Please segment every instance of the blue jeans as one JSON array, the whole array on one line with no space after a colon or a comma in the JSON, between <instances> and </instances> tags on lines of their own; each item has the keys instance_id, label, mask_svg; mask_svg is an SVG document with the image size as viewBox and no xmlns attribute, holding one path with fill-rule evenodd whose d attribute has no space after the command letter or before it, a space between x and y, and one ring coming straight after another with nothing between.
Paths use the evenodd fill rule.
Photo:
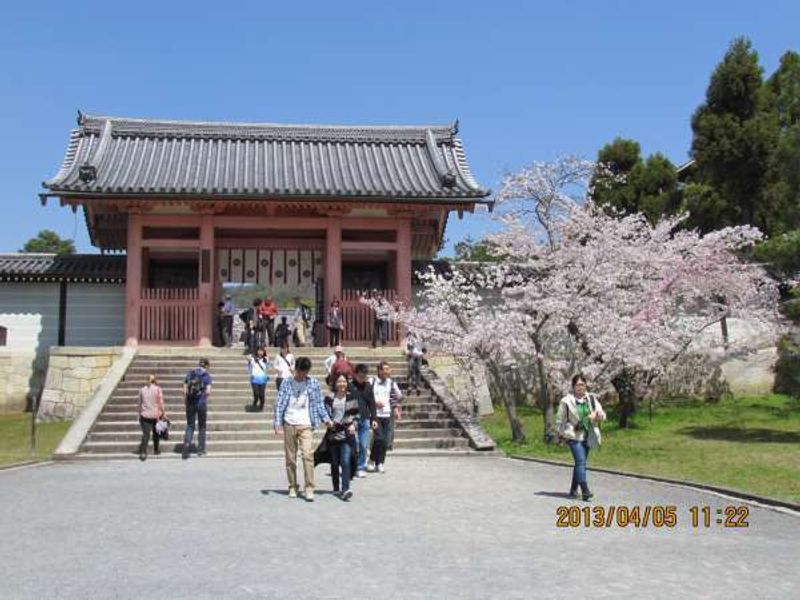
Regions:
<instances>
[{"instance_id":1,"label":"blue jeans","mask_svg":"<svg viewBox=\"0 0 800 600\"><path fill-rule=\"evenodd\" d=\"M570 491L572 493L576 492L579 485L583 495L589 494L589 490L587 482L586 467L588 456L590 450L586 441L581 441L569 440L568 444L573 456L575 464L574 466L571 486Z\"/></svg>"},{"instance_id":2,"label":"blue jeans","mask_svg":"<svg viewBox=\"0 0 800 600\"><path fill-rule=\"evenodd\" d=\"M205 451L206 439L207 403L198 403L186 402L186 426L184 438L184 448L188 448L191 444L194 432L195 420L197 420L199 428L198 433L198 451Z\"/></svg>"},{"instance_id":3,"label":"blue jeans","mask_svg":"<svg viewBox=\"0 0 800 600\"><path fill-rule=\"evenodd\" d=\"M357 470L362 471L366 469L368 453L369 447L368 449L369 436L371 423L369 419L363 418L359 420L358 432L357 433L359 449L358 463Z\"/></svg>"},{"instance_id":4,"label":"blue jeans","mask_svg":"<svg viewBox=\"0 0 800 600\"><path fill-rule=\"evenodd\" d=\"M352 457L356 450L356 440L350 436L346 440L332 446L331 451L331 474L333 487L335 491L340 489L340 483L339 470L341 466L341 491L344 492L348 490L350 486L350 482L353 475L351 468L351 463Z\"/></svg>"}]
</instances>

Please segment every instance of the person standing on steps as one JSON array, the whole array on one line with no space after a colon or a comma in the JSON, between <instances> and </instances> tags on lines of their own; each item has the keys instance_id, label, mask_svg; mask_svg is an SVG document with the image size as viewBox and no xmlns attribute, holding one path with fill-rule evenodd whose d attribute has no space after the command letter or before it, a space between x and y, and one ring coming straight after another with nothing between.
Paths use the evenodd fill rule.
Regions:
<instances>
[{"instance_id":1,"label":"person standing on steps","mask_svg":"<svg viewBox=\"0 0 800 600\"><path fill-rule=\"evenodd\" d=\"M381 343L381 347L385 347L388 337L390 313L390 307L386 299L381 292L377 291L373 297L377 299L374 308L374 318L372 344L372 349L376 348L379 339Z\"/></svg>"},{"instance_id":2,"label":"person standing on steps","mask_svg":"<svg viewBox=\"0 0 800 600\"><path fill-rule=\"evenodd\" d=\"M265 396L266 388L269 378L270 363L266 348L262 346L257 349L255 354L248 359L248 367L253 395L253 402L252 406L253 410L258 410L263 411L265 404Z\"/></svg>"},{"instance_id":3,"label":"person standing on steps","mask_svg":"<svg viewBox=\"0 0 800 600\"><path fill-rule=\"evenodd\" d=\"M141 388L139 392L139 421L142 431L142 435L139 447L139 457L143 462L147 457L147 449L151 432L153 437L154 455L160 455L159 442L159 437L156 431L156 424L158 420L165 417L165 414L162 389L158 384L155 375L151 374L148 377L146 385Z\"/></svg>"},{"instance_id":4,"label":"person standing on steps","mask_svg":"<svg viewBox=\"0 0 800 600\"><path fill-rule=\"evenodd\" d=\"M285 461L290 498L297 497L297 477L296 468L298 444L302 455L304 475L304 495L307 502L314 502L314 462L313 429L323 423L330 429L332 422L325 408L319 383L317 380L308 376L311 369L311 360L306 357L299 357L296 362L294 376L283 381L279 390L274 413L273 427L276 435L283 435L284 441Z\"/></svg>"},{"instance_id":5,"label":"person standing on steps","mask_svg":"<svg viewBox=\"0 0 800 600\"><path fill-rule=\"evenodd\" d=\"M417 337L413 333L409 331L406 337L406 348L405 352L408 368L408 393L411 394L412 387L418 397L420 394L421 370L422 362L424 359L426 350L419 342Z\"/></svg>"},{"instance_id":6,"label":"person standing on steps","mask_svg":"<svg viewBox=\"0 0 800 600\"><path fill-rule=\"evenodd\" d=\"M280 351L274 362L274 366L277 373L276 380L276 391L279 391L284 380L294 377L295 359L287 344L280 348Z\"/></svg>"},{"instance_id":7,"label":"person standing on steps","mask_svg":"<svg viewBox=\"0 0 800 600\"><path fill-rule=\"evenodd\" d=\"M301 347L306 345L309 328L311 320L311 312L310 308L302 302L300 297L296 296L294 300L296 307L293 318L295 342L296 346Z\"/></svg>"},{"instance_id":8,"label":"person standing on steps","mask_svg":"<svg viewBox=\"0 0 800 600\"><path fill-rule=\"evenodd\" d=\"M258 311L260 316L263 320L267 336L267 340L261 344L267 346L265 345L273 346L275 343L275 319L279 312L277 304L273 302L272 298L267 296L260 305Z\"/></svg>"},{"instance_id":9,"label":"person standing on steps","mask_svg":"<svg viewBox=\"0 0 800 600\"><path fill-rule=\"evenodd\" d=\"M331 456L331 474L334 493L340 496L342 500L349 501L352 496L350 487L357 450L356 440L359 418L359 407L358 400L348 393L348 380L343 376L339 376L335 383L335 390L331 397L326 399L326 403L333 425L327 434L327 441Z\"/></svg>"},{"instance_id":10,"label":"person standing on steps","mask_svg":"<svg viewBox=\"0 0 800 600\"><path fill-rule=\"evenodd\" d=\"M387 450L391 446L395 420L399 421L401 417L400 404L402 400L402 394L397 384L391 377L391 369L387 361L379 361L377 368L377 377L371 379L371 383L375 402L378 426L375 432L369 462L367 466L367 472L385 473L385 461Z\"/></svg>"},{"instance_id":11,"label":"person standing on steps","mask_svg":"<svg viewBox=\"0 0 800 600\"><path fill-rule=\"evenodd\" d=\"M598 399L593 395L588 393L587 380L579 374L572 377L572 393L566 395L560 401L556 417L557 430L562 439L566 440L574 459L574 466L569 496L576 499L579 486L584 501L589 501L593 496L587 484L586 465L590 449L597 447L602 443L598 424L605 420L606 416Z\"/></svg>"},{"instance_id":12,"label":"person standing on steps","mask_svg":"<svg viewBox=\"0 0 800 600\"><path fill-rule=\"evenodd\" d=\"M249 310L248 337L248 342L249 354L254 355L257 348L265 346L265 341L266 321L260 316L260 308L263 301L259 298L255 298L252 303L252 307Z\"/></svg>"},{"instance_id":13,"label":"person standing on steps","mask_svg":"<svg viewBox=\"0 0 800 600\"><path fill-rule=\"evenodd\" d=\"M208 401L211 392L212 380L209 370L210 364L208 359L201 358L198 367L189 372L185 378L183 388L185 398L186 414L186 426L182 450L182 458L186 460L189 456L196 421L198 425L198 455L203 456L206 452L206 433Z\"/></svg>"},{"instance_id":14,"label":"person standing on steps","mask_svg":"<svg viewBox=\"0 0 800 600\"><path fill-rule=\"evenodd\" d=\"M284 345L288 345L291 334L291 330L286 316L282 316L281 321L276 328L274 336L275 340L275 346L280 348Z\"/></svg>"},{"instance_id":15,"label":"person standing on steps","mask_svg":"<svg viewBox=\"0 0 800 600\"><path fill-rule=\"evenodd\" d=\"M368 368L366 364L358 363L354 370L354 376L349 388L349 392L359 403L358 448L358 459L356 477L362 478L366 476L367 456L368 458L370 429L377 429L378 425L375 401L373 390L368 380Z\"/></svg>"},{"instance_id":16,"label":"person standing on steps","mask_svg":"<svg viewBox=\"0 0 800 600\"><path fill-rule=\"evenodd\" d=\"M343 318L341 305L338 299L334 298L328 311L327 326L329 333L329 343L330 347L335 347L339 345L341 341L341 337L343 330Z\"/></svg>"}]
</instances>

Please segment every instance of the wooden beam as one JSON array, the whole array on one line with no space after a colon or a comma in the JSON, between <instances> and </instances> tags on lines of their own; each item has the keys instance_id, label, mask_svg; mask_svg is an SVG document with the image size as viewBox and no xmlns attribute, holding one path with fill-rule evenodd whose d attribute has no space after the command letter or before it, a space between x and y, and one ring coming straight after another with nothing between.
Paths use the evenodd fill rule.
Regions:
<instances>
[{"instance_id":1,"label":"wooden beam","mask_svg":"<svg viewBox=\"0 0 800 600\"><path fill-rule=\"evenodd\" d=\"M295 238L266 238L262 239L252 238L215 238L215 247L219 249L232 248L237 249L241 248L246 249L250 248L265 249L281 249L324 250L327 242L323 239Z\"/></svg>"},{"instance_id":2,"label":"wooden beam","mask_svg":"<svg viewBox=\"0 0 800 600\"><path fill-rule=\"evenodd\" d=\"M366 241L343 241L341 244L341 250L367 250L382 251L384 250L393 251L398 248L398 244L394 242Z\"/></svg>"},{"instance_id":3,"label":"wooden beam","mask_svg":"<svg viewBox=\"0 0 800 600\"><path fill-rule=\"evenodd\" d=\"M142 240L141 244L143 248L158 248L162 249L185 248L196 249L200 247L200 240L170 239L152 238L154 239L146 239Z\"/></svg>"}]
</instances>

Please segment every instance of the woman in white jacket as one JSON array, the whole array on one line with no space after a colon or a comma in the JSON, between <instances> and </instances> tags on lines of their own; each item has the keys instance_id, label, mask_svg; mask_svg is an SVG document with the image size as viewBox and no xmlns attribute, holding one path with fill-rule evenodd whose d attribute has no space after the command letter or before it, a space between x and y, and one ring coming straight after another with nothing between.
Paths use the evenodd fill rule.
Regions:
<instances>
[{"instance_id":1,"label":"woman in white jacket","mask_svg":"<svg viewBox=\"0 0 800 600\"><path fill-rule=\"evenodd\" d=\"M588 502L593 496L587 484L586 471L586 464L590 449L599 446L601 439L598 424L607 418L597 397L588 393L586 379L580 374L574 376L572 380L572 393L566 395L560 401L556 419L559 435L566 440L574 459L574 466L569 496L577 499L578 488L580 487L583 500Z\"/></svg>"}]
</instances>

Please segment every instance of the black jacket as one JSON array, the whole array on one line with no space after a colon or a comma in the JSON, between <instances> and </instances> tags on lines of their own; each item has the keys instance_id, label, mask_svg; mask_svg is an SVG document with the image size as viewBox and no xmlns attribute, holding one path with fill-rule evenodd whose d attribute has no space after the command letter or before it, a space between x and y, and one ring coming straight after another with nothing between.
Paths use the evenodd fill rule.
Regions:
<instances>
[{"instance_id":1,"label":"black jacket","mask_svg":"<svg viewBox=\"0 0 800 600\"><path fill-rule=\"evenodd\" d=\"M361 419L368 419L373 422L377 419L377 415L373 390L371 384L367 380L361 387L354 380L349 385L348 393L353 395L358 401L359 405L359 414Z\"/></svg>"}]
</instances>

